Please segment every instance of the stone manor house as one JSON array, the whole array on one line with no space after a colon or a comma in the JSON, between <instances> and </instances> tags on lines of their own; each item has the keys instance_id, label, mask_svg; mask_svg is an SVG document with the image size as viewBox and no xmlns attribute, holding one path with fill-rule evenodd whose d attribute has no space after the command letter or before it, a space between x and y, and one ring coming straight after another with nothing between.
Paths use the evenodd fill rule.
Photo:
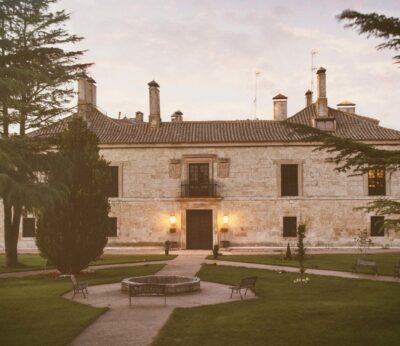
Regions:
<instances>
[{"instance_id":1,"label":"stone manor house","mask_svg":"<svg viewBox=\"0 0 400 346\"><path fill-rule=\"evenodd\" d=\"M296 226L304 221L308 228L306 241L309 246L355 246L354 239L361 230L368 230L374 245L382 246L400 246L400 236L393 230L380 231L383 217L369 214L364 211L354 209L382 196L392 199L400 199L400 172L389 173L382 169L372 169L363 176L352 176L334 171L334 165L324 161L328 154L324 151L313 151L316 145L305 141L288 126L288 122L306 124L341 136L391 149L400 149L400 132L379 126L378 120L356 114L355 104L347 101L337 105L337 109L329 107L326 89L326 69L320 68L317 72L317 97L314 102L311 90L306 92L305 108L291 116L287 116L287 97L280 94L273 98L273 120L191 121L186 121L181 111L174 112L169 121L161 118L159 85L154 81L149 83L150 114L146 120L142 112L136 112L136 117L119 119L109 117L96 108L96 84L91 78L78 81L78 116L82 116L99 139L102 155L109 161L113 179L109 192L111 206L110 219L109 243L125 245L157 245L169 240L182 249L211 249L214 244L221 243L226 246L282 246L296 241ZM19 247L34 248L35 218L26 216L21 224ZM47 136L62 131L68 123L68 117L46 128L36 131L35 135ZM3 240L1 227L0 249Z\"/></svg>"}]
</instances>

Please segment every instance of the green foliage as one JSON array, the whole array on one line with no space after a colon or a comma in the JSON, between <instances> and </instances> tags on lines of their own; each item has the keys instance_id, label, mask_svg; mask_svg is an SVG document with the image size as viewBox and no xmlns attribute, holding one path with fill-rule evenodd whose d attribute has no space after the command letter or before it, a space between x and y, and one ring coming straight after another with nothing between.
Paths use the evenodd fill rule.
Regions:
<instances>
[{"instance_id":1,"label":"green foliage","mask_svg":"<svg viewBox=\"0 0 400 346\"><path fill-rule=\"evenodd\" d=\"M15 122L19 123L21 136L28 129L34 129L48 124L57 117L64 114L74 93L71 82L76 80L78 76L82 75L90 64L79 63L78 59L83 55L84 51L64 49L80 42L82 38L68 33L65 26L71 16L63 10L59 11L52 10L58 0L13 0L1 2L0 11L0 35L2 39L0 43L0 68L5 72L0 79L0 87L5 92L2 99L3 109L3 126ZM4 128L5 132L9 129Z\"/></svg>"},{"instance_id":2,"label":"green foliage","mask_svg":"<svg viewBox=\"0 0 400 346\"><path fill-rule=\"evenodd\" d=\"M62 297L62 295L71 290L71 282L69 278L63 278L54 279L40 274L29 278L7 279L0 279L0 325L0 337L1 345L14 346L34 346L57 345L67 345L100 315L108 309L100 308L74 302ZM89 293L92 285L120 282L123 277L150 275L162 269L163 265L145 265L134 267L111 268L99 270L86 276L83 280L89 283Z\"/></svg>"},{"instance_id":3,"label":"green foliage","mask_svg":"<svg viewBox=\"0 0 400 346\"><path fill-rule=\"evenodd\" d=\"M42 208L39 213L37 229L37 245L43 256L49 259L63 273L77 274L89 264L103 253L103 249L107 242L107 236L109 204L107 196L107 188L110 177L106 161L99 156L98 141L96 136L88 129L82 119L75 116L68 125L68 129L63 133L59 150L60 154L70 166L66 169L55 169L49 172L48 182L61 183L68 187L69 193L67 199L56 204L55 208Z\"/></svg>"},{"instance_id":4,"label":"green foliage","mask_svg":"<svg viewBox=\"0 0 400 346\"><path fill-rule=\"evenodd\" d=\"M288 242L285 255L285 260L287 260L291 261L293 259L291 250L290 245Z\"/></svg>"},{"instance_id":5,"label":"green foliage","mask_svg":"<svg viewBox=\"0 0 400 346\"><path fill-rule=\"evenodd\" d=\"M366 14L347 9L337 16L338 20L341 21L345 20L349 22L344 27L354 28L361 34L365 34L369 37L374 37L382 39L386 40L377 46L377 50L387 49L396 51L400 51L400 22L399 18L393 17L388 17L384 15L375 13L368 13ZM396 63L400 63L400 55L395 55L393 58Z\"/></svg>"},{"instance_id":6,"label":"green foliage","mask_svg":"<svg viewBox=\"0 0 400 346\"><path fill-rule=\"evenodd\" d=\"M19 124L19 134L23 137L28 129L35 129L48 124L68 110L68 104L74 92L70 83L84 73L89 64L82 64L77 61L84 52L65 49L80 41L80 37L68 33L65 25L70 16L64 11L55 11L54 6L58 0L1 0L0 5L0 127L0 134L5 138L9 137L11 125ZM43 170L35 170L29 155L21 156L28 159L27 163L18 159L18 165L12 165L7 174L0 170L0 190L9 197L3 199L5 245L8 267L14 267L18 264L17 247L21 216L38 204L39 198L44 202L49 201L57 191L52 191L51 186L43 184L35 178L35 172L43 172ZM18 150L19 142L12 145ZM36 150L34 158L39 156ZM30 172L28 168L33 168Z\"/></svg>"},{"instance_id":7,"label":"green foliage","mask_svg":"<svg viewBox=\"0 0 400 346\"><path fill-rule=\"evenodd\" d=\"M297 231L297 252L296 256L299 263L300 273L302 275L304 274L305 270L304 262L306 253L306 246L305 248L304 240L306 236L306 225L304 224L299 224Z\"/></svg>"},{"instance_id":8,"label":"green foliage","mask_svg":"<svg viewBox=\"0 0 400 346\"><path fill-rule=\"evenodd\" d=\"M388 171L400 170L400 150L391 150L379 149L367 144L338 136L309 126L299 124L287 123L297 133L303 135L305 141L319 144L314 150L317 151L323 150L336 155L333 155L325 160L336 165L335 170L339 172L350 172L350 175L362 175L372 168L380 168L384 167Z\"/></svg>"},{"instance_id":9,"label":"green foliage","mask_svg":"<svg viewBox=\"0 0 400 346\"><path fill-rule=\"evenodd\" d=\"M356 238L355 239L356 244L361 254L362 253L367 253L368 250L372 243L371 239L370 239L368 231L365 229L363 230L359 230L359 231Z\"/></svg>"},{"instance_id":10,"label":"green foliage","mask_svg":"<svg viewBox=\"0 0 400 346\"><path fill-rule=\"evenodd\" d=\"M5 137L0 139L0 197L3 203L4 217L4 236L7 261L7 267L16 267L18 263L17 248L20 220L21 213L34 212L38 207L45 206L50 209L57 200L65 198L65 191L64 186L56 182L49 184L41 180L41 177L53 167L59 167L59 169L65 167L61 157L56 153L45 151L50 148L50 143L42 140L14 136L12 137Z\"/></svg>"},{"instance_id":11,"label":"green foliage","mask_svg":"<svg viewBox=\"0 0 400 346\"><path fill-rule=\"evenodd\" d=\"M311 142L317 144L316 151L324 150L332 155L326 159L327 162L336 164L334 170L340 172L349 173L350 176L366 174L369 169L380 169L384 168L388 173L400 170L400 150L392 150L380 149L368 144L354 141L350 139L340 137L324 131L304 125L299 124L287 123L298 134L302 135L305 141ZM354 209L361 209L377 215L386 215L385 220L384 227L400 228L400 202L383 198L368 203L367 206L362 206Z\"/></svg>"},{"instance_id":12,"label":"green foliage","mask_svg":"<svg viewBox=\"0 0 400 346\"><path fill-rule=\"evenodd\" d=\"M348 272L352 272L352 266L356 260L361 256L357 253L348 253L330 254L307 254L304 262L305 268L315 269L319 269L339 271ZM265 264L269 265L282 266L299 267L299 263L296 261L286 261L281 255L273 254L263 254L261 255L233 255L225 256L224 261ZM394 267L400 260L400 252L386 252L382 253L368 253L367 255L369 260L377 261L380 275L384 275L393 276L394 272ZM367 267L363 272L370 274L372 272ZM212 259L211 255L206 259Z\"/></svg>"},{"instance_id":13,"label":"green foliage","mask_svg":"<svg viewBox=\"0 0 400 346\"><path fill-rule=\"evenodd\" d=\"M203 280L229 285L237 284L243 277L258 276L256 287L257 299L250 299L222 304L176 309L153 342L153 346L178 345L203 346L239 345L244 346L263 346L267 345L280 346L294 345L305 346L333 346L342 345L363 346L367 345L382 346L398 346L400 338L400 329L398 323L400 316L400 297L397 284L359 280L353 280L319 276L312 276L312 284L304 285L301 290L291 283L299 274L292 273L278 274L274 271L222 266L205 265L197 275Z\"/></svg>"},{"instance_id":14,"label":"green foliage","mask_svg":"<svg viewBox=\"0 0 400 346\"><path fill-rule=\"evenodd\" d=\"M400 216L400 203L399 201L384 199L382 198L369 203L366 207L360 207L370 213L375 213L376 215L387 216L384 223L381 228L387 227L395 229L400 227L400 218L395 215Z\"/></svg>"}]
</instances>

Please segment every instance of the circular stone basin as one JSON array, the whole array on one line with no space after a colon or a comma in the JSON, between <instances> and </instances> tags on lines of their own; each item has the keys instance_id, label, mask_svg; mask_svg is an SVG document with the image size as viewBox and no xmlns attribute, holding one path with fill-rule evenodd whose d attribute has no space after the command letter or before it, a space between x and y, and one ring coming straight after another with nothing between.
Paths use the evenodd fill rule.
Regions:
<instances>
[{"instance_id":1,"label":"circular stone basin","mask_svg":"<svg viewBox=\"0 0 400 346\"><path fill-rule=\"evenodd\" d=\"M122 292L127 291L129 286L134 285L143 285L148 283L162 285L166 286L166 294L176 294L192 292L200 290L200 278L196 277L172 276L166 276L150 275L148 276L144 276L127 278L122 280L121 284L121 288Z\"/></svg>"}]
</instances>

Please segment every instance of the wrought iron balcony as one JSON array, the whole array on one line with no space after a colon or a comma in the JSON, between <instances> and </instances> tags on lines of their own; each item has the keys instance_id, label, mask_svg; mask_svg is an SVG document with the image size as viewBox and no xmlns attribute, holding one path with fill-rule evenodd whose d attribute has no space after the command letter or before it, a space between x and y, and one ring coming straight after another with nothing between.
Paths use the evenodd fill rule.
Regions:
<instances>
[{"instance_id":1,"label":"wrought iron balcony","mask_svg":"<svg viewBox=\"0 0 400 346\"><path fill-rule=\"evenodd\" d=\"M213 182L208 182L210 183L185 183L181 184L181 197L206 198L218 197L217 188L217 184Z\"/></svg>"}]
</instances>

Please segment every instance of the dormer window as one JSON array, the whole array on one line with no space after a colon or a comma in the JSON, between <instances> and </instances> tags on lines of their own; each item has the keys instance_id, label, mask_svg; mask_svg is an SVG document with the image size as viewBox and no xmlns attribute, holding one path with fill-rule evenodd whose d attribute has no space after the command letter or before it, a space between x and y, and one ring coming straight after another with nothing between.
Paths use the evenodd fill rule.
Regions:
<instances>
[{"instance_id":1,"label":"dormer window","mask_svg":"<svg viewBox=\"0 0 400 346\"><path fill-rule=\"evenodd\" d=\"M314 127L320 130L325 131L335 131L336 127L335 118L329 117L326 118L318 118L314 119Z\"/></svg>"}]
</instances>

